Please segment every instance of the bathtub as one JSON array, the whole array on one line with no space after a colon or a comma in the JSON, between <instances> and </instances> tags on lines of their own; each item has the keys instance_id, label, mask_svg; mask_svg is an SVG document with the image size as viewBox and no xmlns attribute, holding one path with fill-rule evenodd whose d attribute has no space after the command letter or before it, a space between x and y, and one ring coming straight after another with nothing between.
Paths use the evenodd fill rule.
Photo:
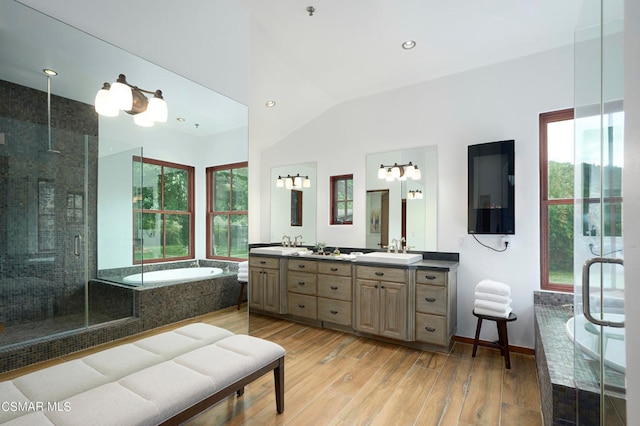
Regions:
<instances>
[{"instance_id":1,"label":"bathtub","mask_svg":"<svg viewBox=\"0 0 640 426\"><path fill-rule=\"evenodd\" d=\"M599 351L600 327L591 323L582 315L578 315L566 321L565 330L571 341L575 343L583 353L596 360L600 360ZM626 365L624 339L624 328L604 327L604 362L606 366L625 374ZM620 322L624 320L624 314L605 314L605 320Z\"/></svg>"},{"instance_id":2,"label":"bathtub","mask_svg":"<svg viewBox=\"0 0 640 426\"><path fill-rule=\"evenodd\" d=\"M182 268L149 272L133 274L124 277L122 281L127 284L136 285L161 284L171 282L183 282L201 280L217 276L223 273L222 268L208 267L193 267L189 268Z\"/></svg>"}]
</instances>

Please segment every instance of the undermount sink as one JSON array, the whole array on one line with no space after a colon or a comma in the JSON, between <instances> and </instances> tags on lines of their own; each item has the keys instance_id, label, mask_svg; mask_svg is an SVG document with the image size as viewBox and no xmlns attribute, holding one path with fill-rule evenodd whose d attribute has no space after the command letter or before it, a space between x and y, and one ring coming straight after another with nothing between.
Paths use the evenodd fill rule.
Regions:
<instances>
[{"instance_id":1,"label":"undermount sink","mask_svg":"<svg viewBox=\"0 0 640 426\"><path fill-rule=\"evenodd\" d=\"M252 254L261 254L282 255L289 255L303 251L307 249L300 247L294 247L272 246L266 247L256 247L251 249L250 252Z\"/></svg>"},{"instance_id":2,"label":"undermount sink","mask_svg":"<svg viewBox=\"0 0 640 426\"><path fill-rule=\"evenodd\" d=\"M356 262L373 262L393 264L397 264L406 265L414 263L422 260L422 254L403 253L381 252L370 252L356 257Z\"/></svg>"}]
</instances>

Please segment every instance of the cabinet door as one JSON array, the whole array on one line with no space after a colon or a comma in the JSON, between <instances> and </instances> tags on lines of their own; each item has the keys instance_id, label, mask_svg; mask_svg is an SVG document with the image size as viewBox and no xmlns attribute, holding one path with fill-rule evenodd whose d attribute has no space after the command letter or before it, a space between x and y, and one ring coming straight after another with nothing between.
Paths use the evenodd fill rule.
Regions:
<instances>
[{"instance_id":1,"label":"cabinet door","mask_svg":"<svg viewBox=\"0 0 640 426\"><path fill-rule=\"evenodd\" d=\"M257 269L251 268L248 286L248 296L249 306L258 309L263 309L263 272L261 269Z\"/></svg>"},{"instance_id":2,"label":"cabinet door","mask_svg":"<svg viewBox=\"0 0 640 426\"><path fill-rule=\"evenodd\" d=\"M407 294L407 285L388 282L380 282L380 335L396 339L407 340L407 309L408 305Z\"/></svg>"},{"instance_id":3,"label":"cabinet door","mask_svg":"<svg viewBox=\"0 0 640 426\"><path fill-rule=\"evenodd\" d=\"M264 270L263 277L263 308L265 311L278 312L280 305L280 292L279 271L275 270Z\"/></svg>"},{"instance_id":4,"label":"cabinet door","mask_svg":"<svg viewBox=\"0 0 640 426\"><path fill-rule=\"evenodd\" d=\"M365 280L356 280L355 309L354 319L355 321L354 328L361 331L374 334L378 334L379 328L379 316L378 311L380 302L379 295L379 284L377 281Z\"/></svg>"}]
</instances>

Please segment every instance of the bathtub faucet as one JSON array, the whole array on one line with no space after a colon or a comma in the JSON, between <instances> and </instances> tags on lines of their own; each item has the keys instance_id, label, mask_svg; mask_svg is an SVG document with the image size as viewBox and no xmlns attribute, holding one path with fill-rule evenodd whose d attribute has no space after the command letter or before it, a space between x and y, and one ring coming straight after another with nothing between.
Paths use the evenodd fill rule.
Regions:
<instances>
[{"instance_id":1,"label":"bathtub faucet","mask_svg":"<svg viewBox=\"0 0 640 426\"><path fill-rule=\"evenodd\" d=\"M196 268L200 267L199 262L199 260L195 260L194 262L189 265L192 267L196 267Z\"/></svg>"}]
</instances>

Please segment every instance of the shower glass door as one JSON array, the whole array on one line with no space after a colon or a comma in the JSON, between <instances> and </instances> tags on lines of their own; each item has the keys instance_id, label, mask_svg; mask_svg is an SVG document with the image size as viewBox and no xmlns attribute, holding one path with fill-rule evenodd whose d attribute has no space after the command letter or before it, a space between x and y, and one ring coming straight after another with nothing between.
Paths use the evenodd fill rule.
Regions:
<instances>
[{"instance_id":1,"label":"shower glass door","mask_svg":"<svg viewBox=\"0 0 640 426\"><path fill-rule=\"evenodd\" d=\"M574 355L574 372L576 388L576 425L625 425L625 378L623 228L623 135L624 123L623 100L623 0L586 0L575 37L575 117L574 122L575 154L574 259L575 282Z\"/></svg>"}]
</instances>

